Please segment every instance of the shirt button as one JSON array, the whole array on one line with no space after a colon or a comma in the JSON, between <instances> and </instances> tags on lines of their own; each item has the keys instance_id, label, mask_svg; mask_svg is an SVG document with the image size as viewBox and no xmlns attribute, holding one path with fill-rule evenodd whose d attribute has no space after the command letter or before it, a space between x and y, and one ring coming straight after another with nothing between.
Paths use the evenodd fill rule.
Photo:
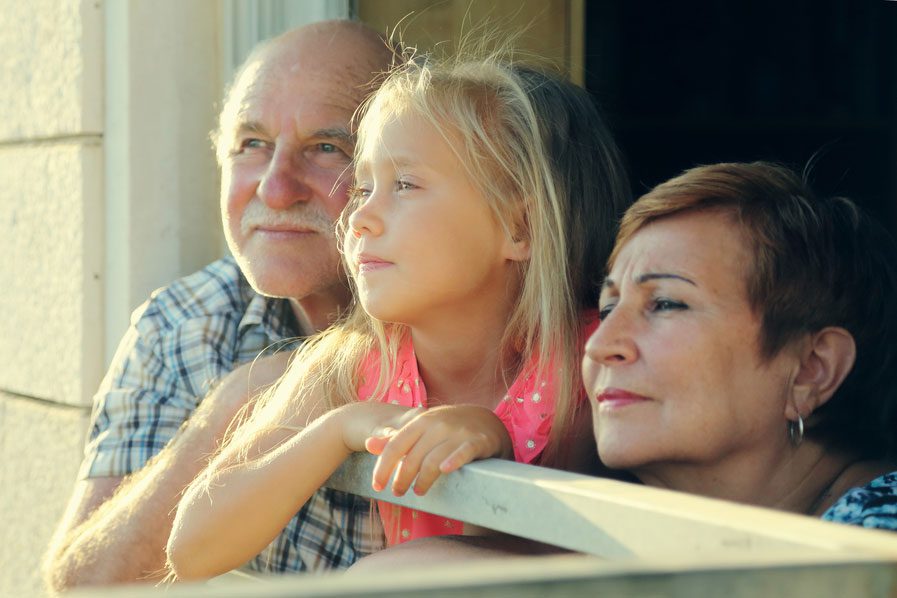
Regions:
<instances>
[{"instance_id":1,"label":"shirt button","mask_svg":"<svg viewBox=\"0 0 897 598\"><path fill-rule=\"evenodd\" d=\"M529 449L533 449L535 446L535 442L531 439L526 441L526 447Z\"/></svg>"}]
</instances>

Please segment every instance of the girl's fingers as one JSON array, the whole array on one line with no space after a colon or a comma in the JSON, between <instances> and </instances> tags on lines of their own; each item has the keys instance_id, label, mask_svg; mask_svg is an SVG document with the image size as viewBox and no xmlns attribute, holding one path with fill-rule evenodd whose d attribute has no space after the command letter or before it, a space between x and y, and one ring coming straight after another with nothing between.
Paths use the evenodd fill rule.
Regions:
<instances>
[{"instance_id":1,"label":"girl's fingers","mask_svg":"<svg viewBox=\"0 0 897 598\"><path fill-rule=\"evenodd\" d=\"M453 451L438 463L438 469L441 474L446 474L456 470L479 457L479 449L474 443L467 441Z\"/></svg>"},{"instance_id":2,"label":"girl's fingers","mask_svg":"<svg viewBox=\"0 0 897 598\"><path fill-rule=\"evenodd\" d=\"M371 454L376 455L380 455L390 440L388 436L371 436L366 439L364 445L366 450Z\"/></svg>"},{"instance_id":3,"label":"girl's fingers","mask_svg":"<svg viewBox=\"0 0 897 598\"><path fill-rule=\"evenodd\" d=\"M445 442L437 437L424 435L419 437L416 443L402 458L398 465L393 479L392 488L394 495L401 496L405 494L420 474L424 463L435 450ZM444 450L445 455L451 451ZM438 469L438 460L435 465Z\"/></svg>"},{"instance_id":4,"label":"girl's fingers","mask_svg":"<svg viewBox=\"0 0 897 598\"><path fill-rule=\"evenodd\" d=\"M454 444L450 442L445 442L436 447L428 453L421 463L418 474L414 483L414 492L418 495L423 495L427 493L433 484L442 474L441 465L445 460L458 451L461 447L456 448Z\"/></svg>"},{"instance_id":5,"label":"girl's fingers","mask_svg":"<svg viewBox=\"0 0 897 598\"><path fill-rule=\"evenodd\" d=\"M372 477L372 488L376 491L380 491L385 488L393 472L411 449L420 437L420 433L410 429L406 426L394 434L388 441L382 449L375 465Z\"/></svg>"}]
</instances>

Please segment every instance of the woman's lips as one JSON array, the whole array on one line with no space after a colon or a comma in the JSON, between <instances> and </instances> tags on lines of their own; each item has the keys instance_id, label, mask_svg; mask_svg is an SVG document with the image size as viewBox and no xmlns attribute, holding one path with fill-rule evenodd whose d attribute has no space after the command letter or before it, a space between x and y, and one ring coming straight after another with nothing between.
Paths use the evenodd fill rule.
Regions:
<instances>
[{"instance_id":1,"label":"woman's lips","mask_svg":"<svg viewBox=\"0 0 897 598\"><path fill-rule=\"evenodd\" d=\"M624 390L615 388L608 388L596 396L596 400L602 407L611 408L618 408L638 403L649 401L650 399L644 396Z\"/></svg>"}]
</instances>

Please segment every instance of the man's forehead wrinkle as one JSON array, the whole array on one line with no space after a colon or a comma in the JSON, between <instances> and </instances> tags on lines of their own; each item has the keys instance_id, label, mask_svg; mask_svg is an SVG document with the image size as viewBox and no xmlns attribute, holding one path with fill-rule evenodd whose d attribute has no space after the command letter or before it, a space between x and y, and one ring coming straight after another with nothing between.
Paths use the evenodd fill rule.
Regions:
<instances>
[{"instance_id":1,"label":"man's forehead wrinkle","mask_svg":"<svg viewBox=\"0 0 897 598\"><path fill-rule=\"evenodd\" d=\"M353 77L343 76L350 68L341 73L304 60L263 65L248 76L242 83L239 112L244 113L254 104L264 100L268 97L280 94L288 96L291 89L302 89L309 85L317 90L316 99L323 105L345 110L351 115L363 98L364 91L361 83L356 84Z\"/></svg>"}]
</instances>

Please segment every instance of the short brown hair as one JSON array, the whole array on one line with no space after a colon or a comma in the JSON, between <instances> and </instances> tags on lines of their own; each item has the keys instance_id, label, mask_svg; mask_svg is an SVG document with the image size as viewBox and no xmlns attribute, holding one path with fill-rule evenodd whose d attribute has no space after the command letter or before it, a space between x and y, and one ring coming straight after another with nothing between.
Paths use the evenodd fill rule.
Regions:
<instances>
[{"instance_id":1,"label":"short brown hair","mask_svg":"<svg viewBox=\"0 0 897 598\"><path fill-rule=\"evenodd\" d=\"M631 206L624 216L608 265L612 264L624 244L641 228L659 219L690 212L716 211L733 216L755 257L746 285L749 304L761 315L760 352L768 360L795 339L830 326L841 326L853 336L857 351L855 366L832 398L814 413L808 433L823 441L862 455L878 457L893 454L897 413L897 370L893 345L897 342L897 250L888 233L845 198L818 199L806 184L789 169L770 163L726 163L696 167L652 189Z\"/></svg>"}]
</instances>

